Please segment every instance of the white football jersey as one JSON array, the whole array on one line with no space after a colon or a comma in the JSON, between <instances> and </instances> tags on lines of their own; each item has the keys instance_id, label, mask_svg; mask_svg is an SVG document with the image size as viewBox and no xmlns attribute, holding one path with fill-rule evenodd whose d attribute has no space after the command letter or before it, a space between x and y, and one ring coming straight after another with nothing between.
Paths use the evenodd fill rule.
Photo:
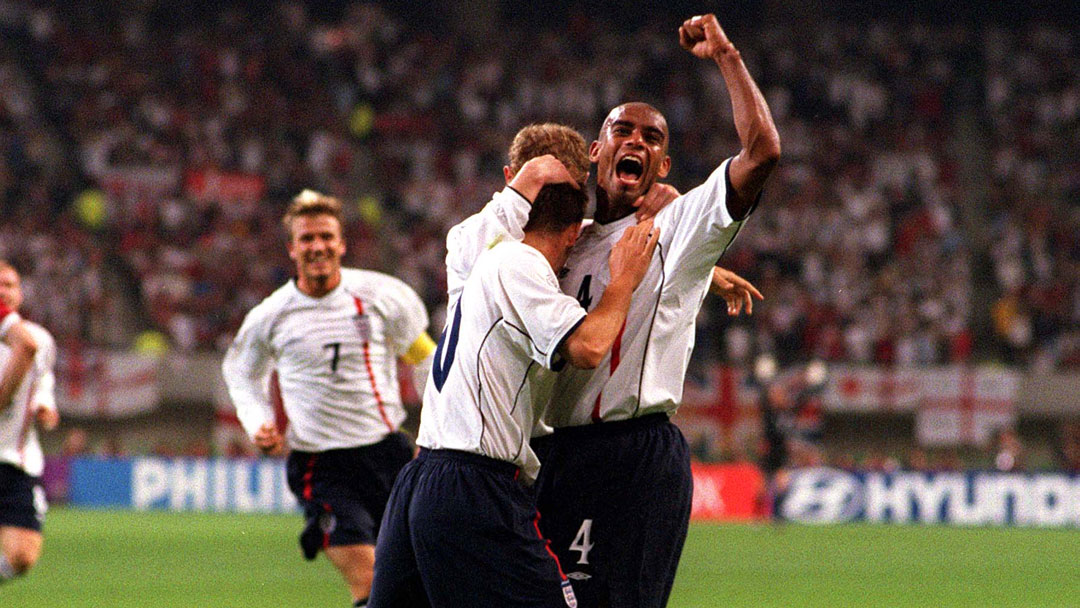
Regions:
<instances>
[{"instance_id":1,"label":"white football jersey","mask_svg":"<svg viewBox=\"0 0 1080 608\"><path fill-rule=\"evenodd\" d=\"M19 321L21 320L20 315L16 312L7 307L4 303L0 302L0 341L4 338L11 327Z\"/></svg>"},{"instance_id":2,"label":"white football jersey","mask_svg":"<svg viewBox=\"0 0 1080 608\"><path fill-rule=\"evenodd\" d=\"M19 467L29 475L36 477L41 475L43 470L43 455L38 436L35 420L36 408L40 406L56 410L54 369L56 358L55 341L46 329L32 322L24 322L38 346L33 364L16 391L11 406L0 412L0 461ZM0 343L0 370L6 365L11 353L10 347Z\"/></svg>"},{"instance_id":3,"label":"white football jersey","mask_svg":"<svg viewBox=\"0 0 1080 608\"><path fill-rule=\"evenodd\" d=\"M557 348L587 315L576 300L559 292L558 282L549 262L537 249L523 243L510 241L501 243L479 257L457 300L450 302L447 327L439 341L425 393L417 444L430 449L456 449L516 463L526 480L535 480L540 464L528 441L548 399L558 363Z\"/></svg>"},{"instance_id":4,"label":"white football jersey","mask_svg":"<svg viewBox=\"0 0 1080 608\"><path fill-rule=\"evenodd\" d=\"M696 317L711 280L711 270L744 223L732 219L726 206L729 158L705 182L676 199L658 213L653 222L660 230L660 239L649 270L633 295L626 323L613 348L596 369L588 370L569 367L558 374L545 421L553 427L582 425L597 421L616 421L658 412L673 414L680 404L684 380L694 343ZM595 307L610 280L608 255L625 230L637 222L633 215L614 222L587 226L572 249L559 281L564 293L575 296L588 311Z\"/></svg>"},{"instance_id":5,"label":"white football jersey","mask_svg":"<svg viewBox=\"0 0 1080 608\"><path fill-rule=\"evenodd\" d=\"M483 252L506 240L521 241L524 237L523 229L527 222L531 209L531 203L508 185L503 191L494 194L492 200L478 212L451 228L447 235L447 255L446 259L448 303L452 303L456 300L469 276L476 261Z\"/></svg>"},{"instance_id":6,"label":"white football jersey","mask_svg":"<svg viewBox=\"0 0 1080 608\"><path fill-rule=\"evenodd\" d=\"M267 382L272 368L276 369L284 408L289 420L286 440L292 449L315 452L374 444L399 427L406 415L401 403L396 362L428 327L428 314L417 293L396 277L372 271L342 268L342 283L322 298L311 298L300 291L293 280L281 287L248 313L222 364L224 377L240 421L251 437L263 423L274 420Z\"/></svg>"}]
</instances>

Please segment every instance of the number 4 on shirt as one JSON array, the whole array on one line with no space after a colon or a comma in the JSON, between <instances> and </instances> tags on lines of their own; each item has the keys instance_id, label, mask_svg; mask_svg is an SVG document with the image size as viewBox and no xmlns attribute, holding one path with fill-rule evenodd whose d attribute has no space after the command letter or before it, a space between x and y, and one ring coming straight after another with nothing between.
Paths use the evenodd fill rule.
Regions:
<instances>
[{"instance_id":1,"label":"number 4 on shirt","mask_svg":"<svg viewBox=\"0 0 1080 608\"><path fill-rule=\"evenodd\" d=\"M436 390L441 392L443 386L454 361L460 327L462 302L459 298L451 325L443 331L433 358L432 374Z\"/></svg>"},{"instance_id":2,"label":"number 4 on shirt","mask_svg":"<svg viewBox=\"0 0 1080 608\"><path fill-rule=\"evenodd\" d=\"M589 565L588 556L594 545L591 541L591 528L593 521L592 519L584 519L573 541L569 546L569 551L576 551L580 552L580 556L576 564Z\"/></svg>"},{"instance_id":3,"label":"number 4 on shirt","mask_svg":"<svg viewBox=\"0 0 1080 608\"><path fill-rule=\"evenodd\" d=\"M591 274L584 277L578 291L576 298L584 309L589 310L592 300L590 293L591 281Z\"/></svg>"}]
</instances>

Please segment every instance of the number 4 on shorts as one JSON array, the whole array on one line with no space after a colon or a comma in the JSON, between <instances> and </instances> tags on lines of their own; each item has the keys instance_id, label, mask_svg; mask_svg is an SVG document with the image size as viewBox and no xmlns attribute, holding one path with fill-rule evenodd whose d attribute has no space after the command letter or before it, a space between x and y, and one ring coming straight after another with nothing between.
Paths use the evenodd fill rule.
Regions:
<instances>
[{"instance_id":1,"label":"number 4 on shorts","mask_svg":"<svg viewBox=\"0 0 1080 608\"><path fill-rule=\"evenodd\" d=\"M576 564L581 564L588 565L588 555L594 545L591 541L591 530L593 519L584 519L582 524L569 548L570 551L580 551L580 556Z\"/></svg>"}]
</instances>

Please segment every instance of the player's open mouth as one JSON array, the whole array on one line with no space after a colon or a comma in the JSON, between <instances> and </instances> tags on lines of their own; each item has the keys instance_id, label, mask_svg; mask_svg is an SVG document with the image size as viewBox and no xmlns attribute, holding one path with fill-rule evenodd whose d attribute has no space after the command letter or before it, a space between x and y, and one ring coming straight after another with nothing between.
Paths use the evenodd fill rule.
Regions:
<instances>
[{"instance_id":1,"label":"player's open mouth","mask_svg":"<svg viewBox=\"0 0 1080 608\"><path fill-rule=\"evenodd\" d=\"M630 156L626 156L618 161L615 168L615 172L620 181L630 184L635 184L640 181L643 174L644 168L642 161L636 157Z\"/></svg>"}]
</instances>

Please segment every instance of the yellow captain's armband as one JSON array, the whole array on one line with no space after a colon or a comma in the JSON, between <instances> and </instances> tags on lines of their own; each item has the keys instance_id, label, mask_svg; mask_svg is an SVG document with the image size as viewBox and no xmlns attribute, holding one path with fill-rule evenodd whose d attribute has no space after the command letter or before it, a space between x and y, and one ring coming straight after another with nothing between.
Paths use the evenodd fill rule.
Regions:
<instances>
[{"instance_id":1,"label":"yellow captain's armband","mask_svg":"<svg viewBox=\"0 0 1080 608\"><path fill-rule=\"evenodd\" d=\"M416 365L428 357L436 349L436 344L426 332L423 332L412 344L402 358L407 363L411 365Z\"/></svg>"}]
</instances>

